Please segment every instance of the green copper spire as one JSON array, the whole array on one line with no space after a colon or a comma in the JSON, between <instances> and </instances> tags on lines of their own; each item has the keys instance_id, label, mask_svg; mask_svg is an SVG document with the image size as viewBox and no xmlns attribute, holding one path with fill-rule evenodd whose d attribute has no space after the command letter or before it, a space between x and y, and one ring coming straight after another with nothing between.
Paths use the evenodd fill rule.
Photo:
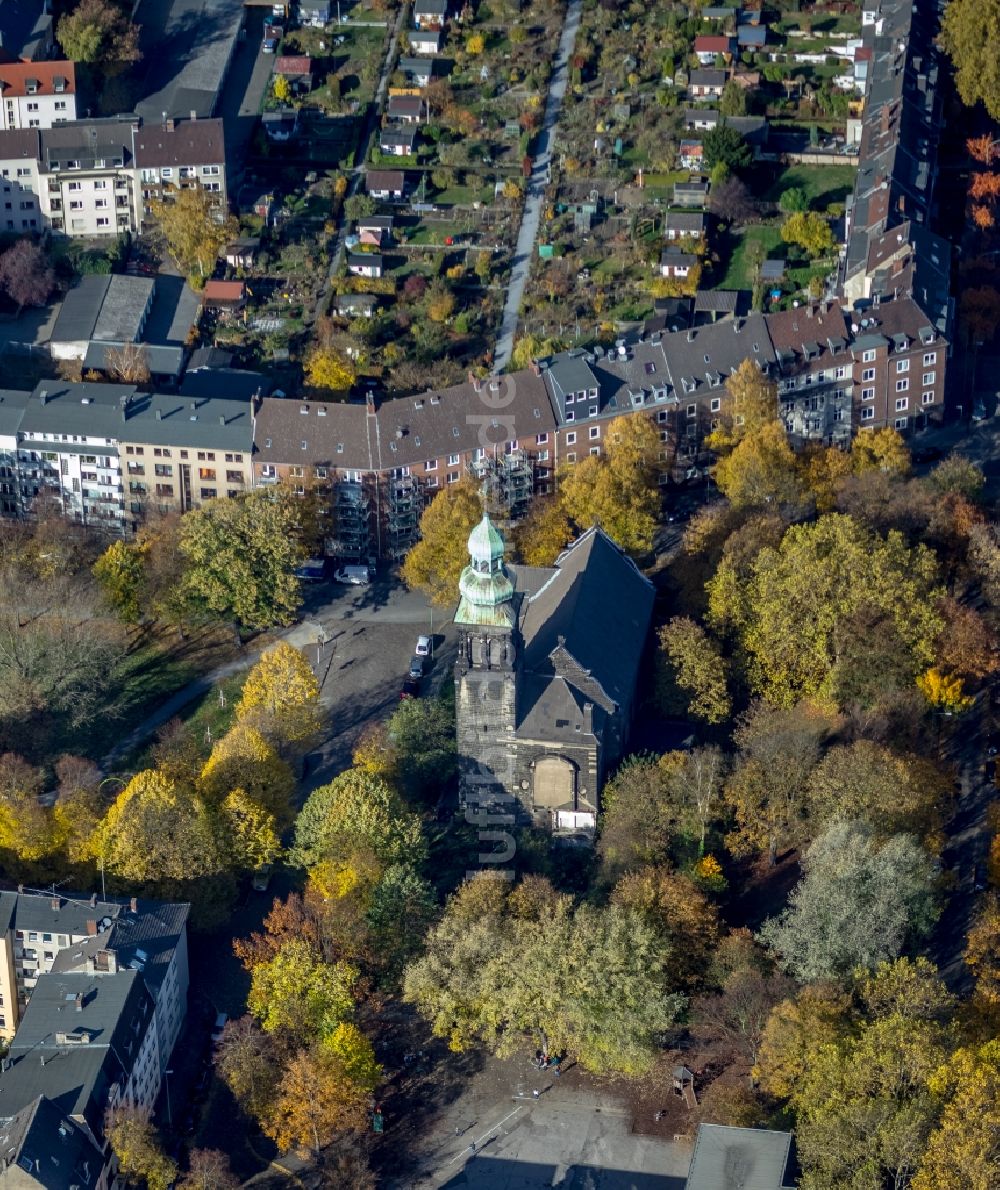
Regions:
<instances>
[{"instance_id":1,"label":"green copper spire","mask_svg":"<svg viewBox=\"0 0 1000 1190\"><path fill-rule=\"evenodd\" d=\"M505 543L502 536L485 513L482 520L472 531L467 542L471 561L462 572L459 583L461 597L454 623L474 626L510 627L514 624L513 583L504 566Z\"/></svg>"}]
</instances>

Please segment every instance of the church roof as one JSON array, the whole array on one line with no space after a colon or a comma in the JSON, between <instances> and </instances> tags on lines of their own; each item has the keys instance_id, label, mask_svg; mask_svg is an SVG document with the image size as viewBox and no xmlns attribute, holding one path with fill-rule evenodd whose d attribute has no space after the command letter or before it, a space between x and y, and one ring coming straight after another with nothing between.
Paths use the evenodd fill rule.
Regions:
<instances>
[{"instance_id":1,"label":"church roof","mask_svg":"<svg viewBox=\"0 0 1000 1190\"><path fill-rule=\"evenodd\" d=\"M588 670L607 695L622 707L631 704L654 602L654 586L600 528L591 528L560 555L550 578L522 607L522 631L527 672L552 672L551 654L561 646L583 669Z\"/></svg>"},{"instance_id":2,"label":"church roof","mask_svg":"<svg viewBox=\"0 0 1000 1190\"><path fill-rule=\"evenodd\" d=\"M503 557L505 552L505 543L503 537L485 512L482 520L473 528L468 540L468 551L473 561L491 561Z\"/></svg>"},{"instance_id":3,"label":"church roof","mask_svg":"<svg viewBox=\"0 0 1000 1190\"><path fill-rule=\"evenodd\" d=\"M482 520L471 532L468 541L470 564L463 569L459 582L461 597L454 621L462 625L510 628L515 624L514 585L504 565L505 541L485 512Z\"/></svg>"}]
</instances>

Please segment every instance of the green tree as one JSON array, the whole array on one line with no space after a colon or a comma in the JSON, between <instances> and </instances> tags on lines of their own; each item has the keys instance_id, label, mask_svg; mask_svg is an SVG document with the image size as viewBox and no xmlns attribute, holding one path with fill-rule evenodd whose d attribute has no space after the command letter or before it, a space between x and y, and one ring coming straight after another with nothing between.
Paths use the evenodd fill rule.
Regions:
<instances>
[{"instance_id":1,"label":"green tree","mask_svg":"<svg viewBox=\"0 0 1000 1190\"><path fill-rule=\"evenodd\" d=\"M147 1190L168 1190L175 1180L177 1173L177 1164L164 1153L158 1132L147 1118L136 1112L118 1112L108 1130L108 1140L117 1159L119 1170L131 1186L145 1186Z\"/></svg>"},{"instance_id":2,"label":"green tree","mask_svg":"<svg viewBox=\"0 0 1000 1190\"><path fill-rule=\"evenodd\" d=\"M731 701L727 686L727 665L717 645L702 627L688 617L675 617L660 630L658 659L661 667L660 702L668 712L686 714L710 724L723 723L731 714Z\"/></svg>"},{"instance_id":3,"label":"green tree","mask_svg":"<svg viewBox=\"0 0 1000 1190\"><path fill-rule=\"evenodd\" d=\"M239 225L237 220L220 209L218 195L199 187L180 188L171 187L162 199L151 202L151 211L165 239L170 254L187 275L195 288L201 288L212 272L221 251L238 233Z\"/></svg>"},{"instance_id":4,"label":"green tree","mask_svg":"<svg viewBox=\"0 0 1000 1190\"><path fill-rule=\"evenodd\" d=\"M279 1034L301 1044L332 1036L339 1025L351 1018L354 1008L353 989L358 977L358 970L346 962L324 962L305 940L293 938L283 943L273 958L254 967L251 973L251 984L247 999L248 1010L257 1018L265 1032Z\"/></svg>"},{"instance_id":5,"label":"green tree","mask_svg":"<svg viewBox=\"0 0 1000 1190\"><path fill-rule=\"evenodd\" d=\"M981 101L994 119L1000 118L1000 64L992 50L993 34L997 25L998 15L994 0L952 0L945 9L941 29L942 42L954 65L956 85L963 102L970 107Z\"/></svg>"},{"instance_id":6,"label":"green tree","mask_svg":"<svg viewBox=\"0 0 1000 1190\"><path fill-rule=\"evenodd\" d=\"M469 534L483 516L482 502L473 483L467 480L442 489L423 512L420 523L420 538L405 557L401 572L408 588L422 591L436 606L454 605L458 596L458 584L462 569L470 562L467 545Z\"/></svg>"},{"instance_id":7,"label":"green tree","mask_svg":"<svg viewBox=\"0 0 1000 1190\"><path fill-rule=\"evenodd\" d=\"M379 776L355 768L342 773L329 784L318 788L311 793L296 821L294 844L290 857L294 863L310 869L322 862L346 863L359 851L370 853L383 862L418 861L424 853L419 819L407 811L398 794Z\"/></svg>"},{"instance_id":8,"label":"green tree","mask_svg":"<svg viewBox=\"0 0 1000 1190\"><path fill-rule=\"evenodd\" d=\"M734 128L727 124L721 123L706 133L702 139L704 165L710 170L718 164L724 164L729 170L736 172L748 168L752 161L753 156L751 148L742 135Z\"/></svg>"},{"instance_id":9,"label":"green tree","mask_svg":"<svg viewBox=\"0 0 1000 1190\"><path fill-rule=\"evenodd\" d=\"M102 75L113 76L118 74L141 59L138 41L139 28L128 20L126 13L111 0L81 0L74 8L60 17L56 27L56 36L67 59L88 64L99 64Z\"/></svg>"},{"instance_id":10,"label":"green tree","mask_svg":"<svg viewBox=\"0 0 1000 1190\"><path fill-rule=\"evenodd\" d=\"M929 856L910 835L893 835L881 843L867 823L845 821L832 824L810 847L803 861L805 876L792 893L789 905L778 917L770 919L761 930L761 940L780 956L783 967L803 983L844 976L857 968L870 968L897 957L908 942L925 937L936 919L934 888L935 867Z\"/></svg>"},{"instance_id":11,"label":"green tree","mask_svg":"<svg viewBox=\"0 0 1000 1190\"><path fill-rule=\"evenodd\" d=\"M624 551L633 554L646 553L652 546L660 505L657 483L657 465L661 445L658 432L650 419L643 417L616 418L609 426L605 435L604 453L600 456L589 455L563 472L559 484L560 501L567 516L582 530L598 524Z\"/></svg>"},{"instance_id":12,"label":"green tree","mask_svg":"<svg viewBox=\"0 0 1000 1190\"><path fill-rule=\"evenodd\" d=\"M781 227L781 237L786 242L796 244L803 248L811 257L816 258L829 254L833 249L835 242L832 230L828 221L820 213L809 211L798 211L790 214Z\"/></svg>"},{"instance_id":13,"label":"green tree","mask_svg":"<svg viewBox=\"0 0 1000 1190\"><path fill-rule=\"evenodd\" d=\"M943 626L937 604L941 596L934 555L921 544L910 550L899 532L891 531L885 539L872 533L848 516L832 513L813 523L791 526L777 548L763 547L745 577L724 560L709 586L710 620L717 628L733 632L745 656L750 686L772 702L788 706L804 696L848 701L859 659L852 646L861 623L879 623L882 642L902 676L901 684L908 687L933 659L935 643ZM885 653L879 665L888 665Z\"/></svg>"},{"instance_id":14,"label":"green tree","mask_svg":"<svg viewBox=\"0 0 1000 1190\"><path fill-rule=\"evenodd\" d=\"M639 912L615 905L603 910L584 906L573 912L570 898L555 893L547 883L536 878L511 890L487 874L463 886L450 900L441 921L428 936L426 954L406 969L405 995L431 1023L434 1034L448 1038L452 1049L460 1051L480 1041L501 1055L511 1055L524 1045L574 1053L584 1067L597 1072L638 1073L649 1069L657 1050L657 1037L675 1018L684 1000L668 990L665 949L661 938Z\"/></svg>"},{"instance_id":15,"label":"green tree","mask_svg":"<svg viewBox=\"0 0 1000 1190\"><path fill-rule=\"evenodd\" d=\"M721 115L741 117L748 114L748 100L746 90L731 79L725 84L720 101L719 108Z\"/></svg>"},{"instance_id":16,"label":"green tree","mask_svg":"<svg viewBox=\"0 0 1000 1190\"><path fill-rule=\"evenodd\" d=\"M300 542L300 517L293 498L262 489L238 498L212 500L185 515L181 525L180 549L187 562L183 582L186 594L194 604L212 615L234 619L244 629L256 630L291 623L301 602L301 587L294 571L306 554Z\"/></svg>"},{"instance_id":17,"label":"green tree","mask_svg":"<svg viewBox=\"0 0 1000 1190\"><path fill-rule=\"evenodd\" d=\"M808 199L804 189L797 187L791 187L784 190L779 197L779 207L782 212L789 215L800 212L805 212L808 208Z\"/></svg>"},{"instance_id":18,"label":"green tree","mask_svg":"<svg viewBox=\"0 0 1000 1190\"><path fill-rule=\"evenodd\" d=\"M402 794L411 801L437 801L443 788L447 787L456 772L455 722L453 708L441 699L409 699L403 701L386 724L387 741L394 759L394 771Z\"/></svg>"},{"instance_id":19,"label":"green tree","mask_svg":"<svg viewBox=\"0 0 1000 1190\"><path fill-rule=\"evenodd\" d=\"M274 1036L263 1031L253 1016L248 1014L226 1024L219 1047L216 1065L218 1072L241 1107L257 1120L265 1119L274 1100L281 1072L280 1043Z\"/></svg>"},{"instance_id":20,"label":"green tree","mask_svg":"<svg viewBox=\"0 0 1000 1190\"><path fill-rule=\"evenodd\" d=\"M980 499L985 480L982 469L978 464L953 451L929 473L926 481L934 492L944 495L954 493L962 496L971 502Z\"/></svg>"},{"instance_id":21,"label":"green tree","mask_svg":"<svg viewBox=\"0 0 1000 1190\"><path fill-rule=\"evenodd\" d=\"M101 587L107 603L123 622L133 624L140 620L145 602L144 598L145 580L145 549L142 545L117 540L110 545L94 564L93 573Z\"/></svg>"}]
</instances>

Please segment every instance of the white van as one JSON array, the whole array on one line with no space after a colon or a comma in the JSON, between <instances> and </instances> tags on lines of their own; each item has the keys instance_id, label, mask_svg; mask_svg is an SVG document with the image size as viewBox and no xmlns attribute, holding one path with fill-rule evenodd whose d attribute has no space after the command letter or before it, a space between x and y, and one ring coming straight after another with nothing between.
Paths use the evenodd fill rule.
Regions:
<instances>
[{"instance_id":1,"label":"white van","mask_svg":"<svg viewBox=\"0 0 1000 1190\"><path fill-rule=\"evenodd\" d=\"M364 565L348 565L337 571L334 576L336 581L350 585L368 585L371 581L371 573L369 567Z\"/></svg>"}]
</instances>

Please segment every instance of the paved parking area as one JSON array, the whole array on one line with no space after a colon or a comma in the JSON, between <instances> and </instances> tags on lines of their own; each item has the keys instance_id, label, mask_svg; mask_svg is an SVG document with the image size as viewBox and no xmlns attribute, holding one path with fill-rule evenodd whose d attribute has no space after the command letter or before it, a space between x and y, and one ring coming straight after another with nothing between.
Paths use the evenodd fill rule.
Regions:
<instances>
[{"instance_id":1,"label":"paved parking area","mask_svg":"<svg viewBox=\"0 0 1000 1190\"><path fill-rule=\"evenodd\" d=\"M456 646L456 636L450 610L432 609L422 596L391 583L379 582L367 587L340 587L334 584L318 587L307 602L296 643L305 650L322 682L321 700L328 716L328 734L310 755L304 784L307 791L327 782L349 765L352 748L364 726L385 718L396 708L418 634L432 635L434 652L428 673L422 681L422 696L431 697L450 681Z\"/></svg>"}]
</instances>

